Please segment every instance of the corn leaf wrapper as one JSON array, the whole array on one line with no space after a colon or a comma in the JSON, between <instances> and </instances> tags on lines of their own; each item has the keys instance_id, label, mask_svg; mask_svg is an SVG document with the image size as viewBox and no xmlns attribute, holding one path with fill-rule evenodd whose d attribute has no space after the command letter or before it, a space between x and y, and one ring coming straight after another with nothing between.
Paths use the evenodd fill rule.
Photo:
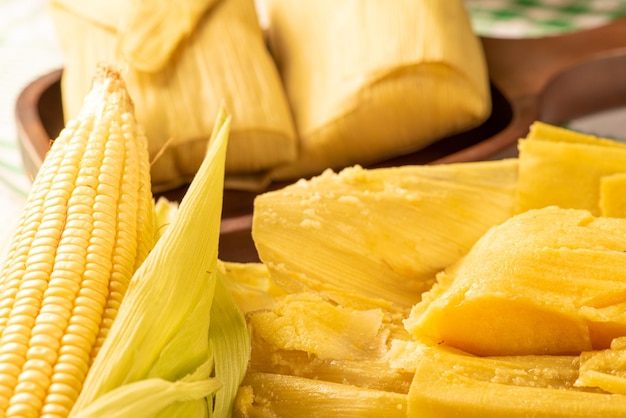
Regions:
<instances>
[{"instance_id":1,"label":"corn leaf wrapper","mask_svg":"<svg viewBox=\"0 0 626 418\"><path fill-rule=\"evenodd\" d=\"M93 68L100 62L115 63L126 70L124 74L130 94L134 101L137 117L150 140L149 147L152 164L152 182L154 191L168 190L190 182L200 165L221 104L225 104L233 119L226 161L226 186L236 188L263 187L265 176L260 174L277 165L293 161L297 155L297 141L290 108L276 67L267 49L253 0L188 0L175 2L142 0L101 2L93 0L50 0L50 10L66 60L61 83L64 116L69 119L76 114L80 102L88 89Z\"/></svg>"},{"instance_id":2,"label":"corn leaf wrapper","mask_svg":"<svg viewBox=\"0 0 626 418\"><path fill-rule=\"evenodd\" d=\"M301 180L282 189L265 193L255 198L252 233L259 256L277 285L289 293L314 290L345 306L378 307L408 310L434 282L437 273L467 253L475 242L491 227L513 215L517 169L516 159L444 165L410 166L368 170L358 166L347 168L338 173L328 171L309 180Z\"/></svg>"},{"instance_id":3,"label":"corn leaf wrapper","mask_svg":"<svg viewBox=\"0 0 626 418\"><path fill-rule=\"evenodd\" d=\"M626 397L607 393L593 388L575 388L580 363L577 356L529 356L475 357L462 352L438 347L430 347L421 351L416 363L416 370L407 401L407 417L432 418L459 416L470 418L497 418L504 417L523 418L528 417L549 418L622 417L626 406Z\"/></svg>"},{"instance_id":4,"label":"corn leaf wrapper","mask_svg":"<svg viewBox=\"0 0 626 418\"><path fill-rule=\"evenodd\" d=\"M209 416L213 403L211 395L225 387L225 393L216 397L221 416L227 416L234 387L240 382L248 357L246 350L246 329L240 312L231 299L225 297L223 285L217 283L217 257L223 188L224 164L228 136L229 118L223 110L219 116L206 158L179 207L175 218L134 276L108 337L90 369L72 414L81 417L92 408L103 408L113 413L119 406L119 397L125 402L146 402L133 395L138 391L158 397L153 391L169 394L172 402L192 398L187 402L175 402L161 410L160 416L180 416L179 411L202 410ZM194 399L193 393L204 388L204 397ZM131 386L124 390L119 387L147 381L146 386ZM96 405L103 396L109 396L106 406ZM229 355L228 350L232 335L234 348ZM213 367L214 361L230 363ZM107 395L121 389L121 395Z\"/></svg>"},{"instance_id":5,"label":"corn leaf wrapper","mask_svg":"<svg viewBox=\"0 0 626 418\"><path fill-rule=\"evenodd\" d=\"M239 387L245 375L250 355L250 336L246 322L242 312L235 302L224 282L222 275L218 273L214 300L212 306L212 318L209 330L209 342L215 357L215 378L222 384L222 388L216 393L213 411L214 417L232 417L234 402Z\"/></svg>"},{"instance_id":6,"label":"corn leaf wrapper","mask_svg":"<svg viewBox=\"0 0 626 418\"><path fill-rule=\"evenodd\" d=\"M486 120L492 108L487 71L482 47L472 29L463 0L398 0L394 1L374 0L322 0L303 2L288 0L267 0L270 45L286 89L299 136L300 150L297 161L274 169L272 176L279 179L288 179L318 174L326 167L336 169L355 164L367 165L393 157L416 151L446 136L472 128Z\"/></svg>"},{"instance_id":7,"label":"corn leaf wrapper","mask_svg":"<svg viewBox=\"0 0 626 418\"><path fill-rule=\"evenodd\" d=\"M212 358L209 361L200 367L192 374L174 382L159 378L153 378L127 383L105 394L77 413L75 417L94 418L117 418L132 417L137 418L172 417L208 416L208 408L205 397L221 389L219 380L203 377L211 373L213 366Z\"/></svg>"},{"instance_id":8,"label":"corn leaf wrapper","mask_svg":"<svg viewBox=\"0 0 626 418\"><path fill-rule=\"evenodd\" d=\"M519 179L516 196L516 212L520 213L529 210L554 205L566 208L585 209L598 216L626 217L626 203L624 191L626 187L626 145L617 141L578 132L536 121L530 128L528 135L519 141Z\"/></svg>"},{"instance_id":9,"label":"corn leaf wrapper","mask_svg":"<svg viewBox=\"0 0 626 418\"><path fill-rule=\"evenodd\" d=\"M322 418L330 416L341 418L359 417L368 418L380 417L397 418L406 417L406 395L392 392L363 388L351 385L304 378L295 376L265 373L255 373L247 376L237 398L237 407L233 418L258 417L301 417Z\"/></svg>"}]
</instances>

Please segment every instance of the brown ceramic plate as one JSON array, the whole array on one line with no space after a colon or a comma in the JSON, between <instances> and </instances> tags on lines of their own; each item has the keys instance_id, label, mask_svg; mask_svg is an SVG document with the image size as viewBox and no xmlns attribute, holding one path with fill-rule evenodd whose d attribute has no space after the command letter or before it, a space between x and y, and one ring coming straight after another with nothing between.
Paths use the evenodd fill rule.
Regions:
<instances>
[{"instance_id":1,"label":"brown ceramic plate","mask_svg":"<svg viewBox=\"0 0 626 418\"><path fill-rule=\"evenodd\" d=\"M488 65L492 87L493 111L489 119L476 129L443 139L418 152L379 164L375 167L415 164L432 164L484 160L516 155L516 141L526 134L531 123L536 120L557 124L600 111L626 105L626 19L621 19L602 27L560 36L531 39L482 39ZM60 90L61 68L34 81L24 89L17 99L16 110L18 133L25 167L29 173L36 174L45 155L50 139L56 137L64 124ZM225 190L220 245L220 259L230 261L257 261L258 257L250 234L254 193ZM166 193L170 199L180 199L184 193L184 188ZM269 189L275 189L285 184L272 184Z\"/></svg>"}]
</instances>

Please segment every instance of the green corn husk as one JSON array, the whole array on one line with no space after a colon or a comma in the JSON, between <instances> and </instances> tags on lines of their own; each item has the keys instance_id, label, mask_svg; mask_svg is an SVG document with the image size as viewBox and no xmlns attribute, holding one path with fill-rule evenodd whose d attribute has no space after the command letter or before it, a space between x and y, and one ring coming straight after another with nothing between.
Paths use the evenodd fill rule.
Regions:
<instances>
[{"instance_id":1,"label":"green corn husk","mask_svg":"<svg viewBox=\"0 0 626 418\"><path fill-rule=\"evenodd\" d=\"M157 240L163 235L167 228L174 220L178 211L178 202L169 200L161 195L155 203L156 231L156 235L155 240Z\"/></svg>"},{"instance_id":2,"label":"green corn husk","mask_svg":"<svg viewBox=\"0 0 626 418\"><path fill-rule=\"evenodd\" d=\"M217 391L221 386L218 380L204 377L210 374L213 367L213 361L210 359L191 375L174 382L159 378L153 378L141 380L123 385L103 395L74 416L81 418L122 418L127 417L142 418L165 417L169 418L180 417L193 417L208 416L208 405L205 399L208 395Z\"/></svg>"},{"instance_id":3,"label":"green corn husk","mask_svg":"<svg viewBox=\"0 0 626 418\"><path fill-rule=\"evenodd\" d=\"M234 387L240 382L248 359L246 354L247 332L243 318L230 298L225 297L223 285L217 275L217 258L224 174L224 164L230 118L221 110L205 160L180 205L177 216L134 276L117 318L105 343L90 369L71 416L84 416L100 398L117 389L123 392L120 396L111 396L102 411L115 411L123 404L136 402L147 403L150 397L138 400L133 397L133 387L122 388L127 385L150 380L152 389L134 387L155 395L167 384L149 379L160 379L175 383L191 374L199 381L212 379L211 374L215 372L215 384L206 384L213 392L219 386L223 386L225 391L216 398L220 416L226 416L232 402ZM203 399L190 406L183 403L173 404L166 408L167 416L175 416L181 411L198 410L207 400ZM236 349L228 353L231 336L235 336L234 342ZM214 368L202 366L214 359L219 362ZM194 373L199 367L204 373Z\"/></svg>"},{"instance_id":4,"label":"green corn husk","mask_svg":"<svg viewBox=\"0 0 626 418\"><path fill-rule=\"evenodd\" d=\"M226 287L222 275L218 270L215 292L211 313L212 317L209 332L210 347L215 357L215 378L222 383L222 388L216 393L213 412L215 417L232 417L233 403L239 386L245 375L250 355L250 336L244 316Z\"/></svg>"}]
</instances>

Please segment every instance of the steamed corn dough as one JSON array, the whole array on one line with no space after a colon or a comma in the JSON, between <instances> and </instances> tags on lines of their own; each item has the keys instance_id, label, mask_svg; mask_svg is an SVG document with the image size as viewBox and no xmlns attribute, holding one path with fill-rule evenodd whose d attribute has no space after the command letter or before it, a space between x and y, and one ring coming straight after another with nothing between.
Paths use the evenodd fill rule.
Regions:
<instances>
[{"instance_id":1,"label":"steamed corn dough","mask_svg":"<svg viewBox=\"0 0 626 418\"><path fill-rule=\"evenodd\" d=\"M182 1L118 0L107 1L85 0L51 0L50 8L60 41L67 57L62 80L62 95L65 118L74 116L89 86L94 67L100 62L117 63L123 68L129 91L135 103L137 118L144 125L149 140L152 169L152 184L155 191L169 189L190 181L201 163L220 106L223 101L233 118L226 164L227 187L239 187L233 181L296 159L297 142L290 108L277 70L264 42L253 0L186 0Z\"/></svg>"},{"instance_id":2,"label":"steamed corn dough","mask_svg":"<svg viewBox=\"0 0 626 418\"><path fill-rule=\"evenodd\" d=\"M417 338L447 344L477 355L542 354L577 354L586 350L608 348L612 339L626 334L626 319L623 314L626 303L626 283L624 269L626 258L626 219L595 217L587 210L565 209L552 206L519 214L491 230L481 238L466 257L440 274L437 283L414 308L405 323L408 331Z\"/></svg>"},{"instance_id":3,"label":"steamed corn dough","mask_svg":"<svg viewBox=\"0 0 626 418\"><path fill-rule=\"evenodd\" d=\"M269 31L271 47L284 83L294 116L300 142L299 158L296 162L276 169L273 174L275 178L284 179L317 174L327 167L336 169L358 163L364 165L417 150L445 136L475 127L488 117L491 107L488 77L482 49L478 39L473 32L463 0L342 0L320 0L303 2L290 0L268 0Z\"/></svg>"}]
</instances>

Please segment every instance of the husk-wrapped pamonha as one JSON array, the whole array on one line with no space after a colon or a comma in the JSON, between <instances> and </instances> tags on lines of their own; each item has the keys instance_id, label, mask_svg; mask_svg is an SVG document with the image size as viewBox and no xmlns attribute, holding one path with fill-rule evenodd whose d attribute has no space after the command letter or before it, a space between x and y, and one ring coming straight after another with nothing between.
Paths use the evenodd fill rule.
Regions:
<instances>
[{"instance_id":1,"label":"husk-wrapped pamonha","mask_svg":"<svg viewBox=\"0 0 626 418\"><path fill-rule=\"evenodd\" d=\"M276 169L272 174L277 180L317 174L327 167L336 169L355 164L366 165L418 150L442 138L477 126L487 118L492 108L487 71L482 47L472 28L463 0L391 0L319 0L306 2L290 0L267 0L270 45L286 89L299 136L300 148L298 161Z\"/></svg>"},{"instance_id":2,"label":"husk-wrapped pamonha","mask_svg":"<svg viewBox=\"0 0 626 418\"><path fill-rule=\"evenodd\" d=\"M223 102L233 118L226 165L227 181L235 175L244 177L296 159L297 142L290 110L278 73L266 46L253 0L146 1L142 0L100 2L96 1L51 0L50 9L66 59L62 81L62 98L65 117L72 118L90 85L93 68L100 62L115 63L126 69L124 76L135 105L137 117L145 128L150 144L153 189L157 191L174 188L190 181L201 163L220 106Z\"/></svg>"},{"instance_id":3,"label":"husk-wrapped pamonha","mask_svg":"<svg viewBox=\"0 0 626 418\"><path fill-rule=\"evenodd\" d=\"M152 160L157 157L152 169L154 191L169 189L188 182L198 168L220 103L224 101L233 118L226 168L226 187L263 189L271 180L288 180L320 173L325 168L339 169L354 164L367 165L418 150L446 136L471 129L486 120L492 107L484 54L462 1L329 1L302 2L283 0L209 0L173 2L140 0L100 2L95 1L51 0L51 8L61 44L68 55L62 82L63 104L66 117L72 117L88 88L92 69L99 61L126 65L125 78L136 103L137 117L146 128ZM264 5L270 46L268 50L255 5Z\"/></svg>"}]
</instances>

